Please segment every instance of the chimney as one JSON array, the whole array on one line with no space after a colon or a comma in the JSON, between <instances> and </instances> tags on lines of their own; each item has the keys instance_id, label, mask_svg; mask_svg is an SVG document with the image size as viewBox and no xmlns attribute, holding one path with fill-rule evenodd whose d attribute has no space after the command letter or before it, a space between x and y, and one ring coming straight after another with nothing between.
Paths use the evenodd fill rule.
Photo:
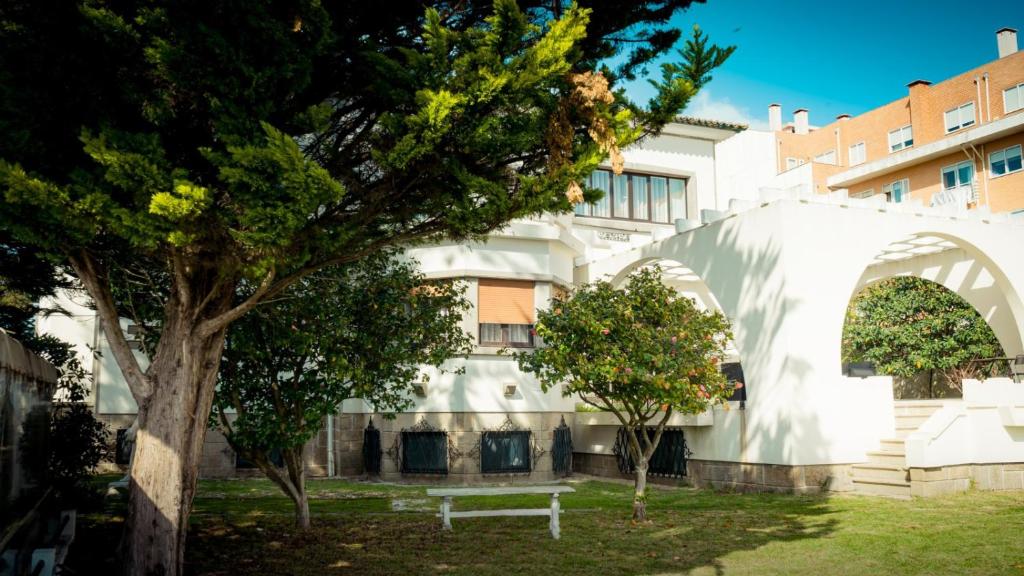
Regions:
<instances>
[{"instance_id":1,"label":"chimney","mask_svg":"<svg viewBox=\"0 0 1024 576\"><path fill-rule=\"evenodd\" d=\"M782 120L781 107L778 103L769 104L768 110L769 128L772 132L776 132L782 130Z\"/></svg>"},{"instance_id":2,"label":"chimney","mask_svg":"<svg viewBox=\"0 0 1024 576\"><path fill-rule=\"evenodd\" d=\"M1017 30L1012 28L1005 27L997 31L997 45L999 58L1003 58L1018 52Z\"/></svg>"},{"instance_id":3,"label":"chimney","mask_svg":"<svg viewBox=\"0 0 1024 576\"><path fill-rule=\"evenodd\" d=\"M808 134L808 110L803 108L794 111L794 132L797 134Z\"/></svg>"}]
</instances>

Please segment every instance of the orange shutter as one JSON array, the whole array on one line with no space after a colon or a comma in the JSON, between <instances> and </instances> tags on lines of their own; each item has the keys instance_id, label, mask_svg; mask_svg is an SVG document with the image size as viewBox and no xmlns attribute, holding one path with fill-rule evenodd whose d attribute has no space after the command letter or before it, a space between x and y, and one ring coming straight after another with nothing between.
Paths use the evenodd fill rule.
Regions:
<instances>
[{"instance_id":1,"label":"orange shutter","mask_svg":"<svg viewBox=\"0 0 1024 576\"><path fill-rule=\"evenodd\" d=\"M534 324L534 281L524 281L480 278L479 283L478 301L479 323L507 324Z\"/></svg>"}]
</instances>

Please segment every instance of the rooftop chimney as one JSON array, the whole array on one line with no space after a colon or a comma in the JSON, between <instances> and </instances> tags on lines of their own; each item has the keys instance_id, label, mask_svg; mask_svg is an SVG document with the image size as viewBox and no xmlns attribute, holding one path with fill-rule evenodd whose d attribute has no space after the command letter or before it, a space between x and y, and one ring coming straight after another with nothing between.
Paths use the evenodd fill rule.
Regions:
<instances>
[{"instance_id":1,"label":"rooftop chimney","mask_svg":"<svg viewBox=\"0 0 1024 576\"><path fill-rule=\"evenodd\" d=\"M782 130L782 122L781 107L778 103L769 104L768 110L769 128L772 132L776 132Z\"/></svg>"},{"instance_id":2,"label":"rooftop chimney","mask_svg":"<svg viewBox=\"0 0 1024 576\"><path fill-rule=\"evenodd\" d=\"M808 134L808 128L809 124L808 119L808 110L802 108L794 111L794 132L797 134Z\"/></svg>"},{"instance_id":3,"label":"rooftop chimney","mask_svg":"<svg viewBox=\"0 0 1024 576\"><path fill-rule=\"evenodd\" d=\"M999 58L1003 58L1018 52L1017 30L1012 28L1005 27L997 31L997 45Z\"/></svg>"}]
</instances>

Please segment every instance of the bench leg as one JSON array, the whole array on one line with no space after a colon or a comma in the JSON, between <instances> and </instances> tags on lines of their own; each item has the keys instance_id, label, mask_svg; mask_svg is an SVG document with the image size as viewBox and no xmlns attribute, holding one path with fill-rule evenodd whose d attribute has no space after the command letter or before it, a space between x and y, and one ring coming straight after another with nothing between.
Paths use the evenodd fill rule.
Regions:
<instances>
[{"instance_id":1,"label":"bench leg","mask_svg":"<svg viewBox=\"0 0 1024 576\"><path fill-rule=\"evenodd\" d=\"M452 530L450 513L451 511L451 497L442 497L441 511L443 526L443 530Z\"/></svg>"},{"instance_id":2,"label":"bench leg","mask_svg":"<svg viewBox=\"0 0 1024 576\"><path fill-rule=\"evenodd\" d=\"M550 525L551 536L556 540L560 538L559 512L560 508L559 497L558 493L552 493L551 496Z\"/></svg>"}]
</instances>

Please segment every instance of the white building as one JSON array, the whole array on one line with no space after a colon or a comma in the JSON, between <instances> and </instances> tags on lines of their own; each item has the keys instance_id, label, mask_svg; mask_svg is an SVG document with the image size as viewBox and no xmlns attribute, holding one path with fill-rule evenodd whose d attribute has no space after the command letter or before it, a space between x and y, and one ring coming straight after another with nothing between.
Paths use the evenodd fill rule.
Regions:
<instances>
[{"instance_id":1,"label":"white building","mask_svg":"<svg viewBox=\"0 0 1024 576\"><path fill-rule=\"evenodd\" d=\"M445 478L452 482L546 480L561 474L552 452L571 429L576 470L598 474L619 474L615 448L617 426L603 413L576 412L576 399L552 390L546 393L500 347L532 345L530 326L555 292L598 279L621 280L636 267L659 261L666 272L663 280L704 305L721 309L734 323L735 354L742 366L750 396L700 416L676 417L670 424L684 432L692 452L688 472L693 483L777 490L851 489L900 494L953 490L984 474L993 488L1011 487L1024 481L1024 441L1024 386L1007 384L995 395L969 384L962 400L911 406L894 403L890 378L852 379L841 376L839 342L846 305L856 291L871 281L898 274L916 274L943 283L975 305L992 326L1009 355L1024 353L1024 307L1013 286L1024 286L1024 267L1014 246L1024 245L1024 228L1003 216L947 214L909 202L892 207L879 200L849 200L843 192L823 196L777 172L775 135L725 123L682 118L659 135L627 151L624 175L599 170L590 183L607 191L601 202L577 207L576 214L515 221L483 243L438 245L409 250L428 277L464 279L473 306L462 322L478 344L460 373L431 374L428 384L417 387L414 408L389 422L360 401L348 401L308 449L313 473L358 474L363 471L363 434L372 417L384 451L381 474L386 478ZM102 416L124 428L131 420L135 407L108 353L96 365L95 407ZM105 348L90 310L79 306L71 317L43 319L41 328ZM234 474L236 461L223 439L211 432L203 462L205 474ZM431 444L441 456L428 461L408 450L414 444ZM951 428L966 432L950 440ZM492 458L496 446L505 458Z\"/></svg>"}]
</instances>

